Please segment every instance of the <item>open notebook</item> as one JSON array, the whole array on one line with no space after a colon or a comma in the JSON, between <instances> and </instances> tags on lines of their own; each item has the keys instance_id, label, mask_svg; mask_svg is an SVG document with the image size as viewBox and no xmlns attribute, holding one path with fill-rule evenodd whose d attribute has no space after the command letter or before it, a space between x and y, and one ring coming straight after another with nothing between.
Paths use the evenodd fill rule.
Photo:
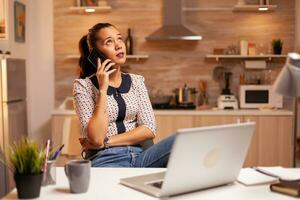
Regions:
<instances>
[{"instance_id":1,"label":"open notebook","mask_svg":"<svg viewBox=\"0 0 300 200\"><path fill-rule=\"evenodd\" d=\"M237 180L241 183L248 186L252 185L267 184L276 182L280 179L285 180L296 180L300 179L300 168L285 168L278 166L276 167L265 167L245 168L241 169L240 173Z\"/></svg>"}]
</instances>

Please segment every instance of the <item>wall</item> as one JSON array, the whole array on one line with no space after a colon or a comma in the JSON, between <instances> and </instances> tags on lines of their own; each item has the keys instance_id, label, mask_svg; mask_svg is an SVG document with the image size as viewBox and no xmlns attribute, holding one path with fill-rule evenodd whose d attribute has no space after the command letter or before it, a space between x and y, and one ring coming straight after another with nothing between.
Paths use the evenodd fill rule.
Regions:
<instances>
[{"instance_id":1,"label":"wall","mask_svg":"<svg viewBox=\"0 0 300 200\"><path fill-rule=\"evenodd\" d=\"M40 140L43 141L51 137L51 114L54 108L54 60L53 15L53 0L30 0L30 4L31 8L29 26L28 28L30 32L29 35L29 55L28 59L29 63L28 72L28 87L29 95L28 93L29 113L29 132L31 136Z\"/></svg>"},{"instance_id":2,"label":"wall","mask_svg":"<svg viewBox=\"0 0 300 200\"><path fill-rule=\"evenodd\" d=\"M50 121L51 117L51 113L54 107L54 73L53 34L53 22L52 24L53 9L52 0L29 0L31 1L23 0L18 0L18 1L26 4L26 43L16 43L14 40L14 1L8 0L9 30L9 39L0 41L0 49L4 51L9 51L12 53L11 57L26 59L27 97L28 123L28 130L29 136L40 140L49 137L51 132Z\"/></svg>"},{"instance_id":3,"label":"wall","mask_svg":"<svg viewBox=\"0 0 300 200\"><path fill-rule=\"evenodd\" d=\"M275 12L265 13L233 12L228 10L216 11L186 11L183 15L186 26L203 36L203 40L198 42L192 42L180 41L172 42L168 41L162 42L149 42L144 39L161 25L162 13L162 0L151 0L147 1L131 0L120 0L108 1L113 7L113 11L105 13L80 14L69 11L69 7L75 5L75 1L69 0L54 0L54 9L55 83L55 103L57 107L66 96L72 96L72 82L77 76L77 72L78 68L76 59L65 59L68 54L78 54L78 41L82 35L87 33L88 29L97 22L109 22L116 25L125 37L127 28L132 27L135 45L134 51L139 54L149 54L149 59L141 63L129 63L129 72L145 75L146 83L151 92L161 89L165 93L171 93L175 87L182 87L185 82L191 86L198 87L198 80L206 80L208 83L208 93L211 103L214 103L220 92L220 84L212 79L212 75L214 67L219 64L212 60L206 60L204 55L212 53L214 47L226 47L231 44L237 44L241 38L245 38L256 43L267 51L270 43L273 38L281 38L284 42L284 53L288 52L294 49L294 0L274 0L273 3L279 5ZM214 0L208 2L204 0L184 0L187 7L232 7L236 2L236 0ZM234 72L234 91L237 91L237 84L239 80L239 75L243 69L240 65L240 61L236 60L232 62L226 62L225 65ZM274 78L285 61L283 60L270 64Z\"/></svg>"}]
</instances>

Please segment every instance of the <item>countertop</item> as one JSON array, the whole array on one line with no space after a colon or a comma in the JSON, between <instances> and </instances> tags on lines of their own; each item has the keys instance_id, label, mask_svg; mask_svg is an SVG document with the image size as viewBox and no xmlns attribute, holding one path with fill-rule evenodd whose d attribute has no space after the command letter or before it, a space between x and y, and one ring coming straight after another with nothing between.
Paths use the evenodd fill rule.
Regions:
<instances>
[{"instance_id":1,"label":"countertop","mask_svg":"<svg viewBox=\"0 0 300 200\"><path fill-rule=\"evenodd\" d=\"M155 115L177 115L175 116L182 115L233 115L231 116L240 115L246 115L277 116L293 116L293 112L289 110L280 109L276 110L269 110L249 109L228 110L222 110L209 109L205 110L154 110ZM75 111L73 110L55 109L52 113L52 115L59 116L69 116L76 115Z\"/></svg>"}]
</instances>

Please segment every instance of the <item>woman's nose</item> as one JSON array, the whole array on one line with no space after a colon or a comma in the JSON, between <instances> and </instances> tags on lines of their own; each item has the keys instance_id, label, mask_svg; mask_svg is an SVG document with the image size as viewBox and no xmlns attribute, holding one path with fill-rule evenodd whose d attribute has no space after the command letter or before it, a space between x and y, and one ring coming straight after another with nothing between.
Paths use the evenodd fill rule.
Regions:
<instances>
[{"instance_id":1,"label":"woman's nose","mask_svg":"<svg viewBox=\"0 0 300 200\"><path fill-rule=\"evenodd\" d=\"M122 44L121 43L123 42L120 41L118 42L116 42L115 45L115 49L117 50L122 48Z\"/></svg>"}]
</instances>

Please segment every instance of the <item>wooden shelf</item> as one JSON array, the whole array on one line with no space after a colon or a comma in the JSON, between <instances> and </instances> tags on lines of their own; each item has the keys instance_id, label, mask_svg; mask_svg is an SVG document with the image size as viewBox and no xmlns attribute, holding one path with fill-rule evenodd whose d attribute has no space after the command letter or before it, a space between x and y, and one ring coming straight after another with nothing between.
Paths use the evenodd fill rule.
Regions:
<instances>
[{"instance_id":1,"label":"wooden shelf","mask_svg":"<svg viewBox=\"0 0 300 200\"><path fill-rule=\"evenodd\" d=\"M186 12L190 12L191 10L191 12L206 11L208 12L213 11L231 11L234 9L231 7L205 7L201 8L197 7L193 8L194 7L184 7L183 6L182 11Z\"/></svg>"},{"instance_id":2,"label":"wooden shelf","mask_svg":"<svg viewBox=\"0 0 300 200\"><path fill-rule=\"evenodd\" d=\"M242 55L217 55L209 54L204 57L209 58L217 59L215 60L218 61L220 59L267 59L271 60L273 58L285 58L288 56L286 55L272 55L274 54L266 55L244 55L246 56Z\"/></svg>"},{"instance_id":3,"label":"wooden shelf","mask_svg":"<svg viewBox=\"0 0 300 200\"><path fill-rule=\"evenodd\" d=\"M111 6L107 6L109 5L105 6L99 6L87 7L79 6L69 7L69 10L73 12L83 13L87 13L104 12L108 12L112 10Z\"/></svg>"},{"instance_id":4,"label":"wooden shelf","mask_svg":"<svg viewBox=\"0 0 300 200\"><path fill-rule=\"evenodd\" d=\"M132 60L134 60L135 58L136 61L148 59L149 57L149 55L127 55L127 59Z\"/></svg>"},{"instance_id":5,"label":"wooden shelf","mask_svg":"<svg viewBox=\"0 0 300 200\"><path fill-rule=\"evenodd\" d=\"M233 9L233 11L241 11L258 12L263 12L274 11L277 7L277 5L235 5Z\"/></svg>"},{"instance_id":6,"label":"wooden shelf","mask_svg":"<svg viewBox=\"0 0 300 200\"><path fill-rule=\"evenodd\" d=\"M126 59L127 58L129 60L136 60L136 61L148 59L149 57L149 55L142 54L144 55L127 55ZM79 59L80 56L77 54L72 54L65 56L65 59Z\"/></svg>"}]
</instances>

